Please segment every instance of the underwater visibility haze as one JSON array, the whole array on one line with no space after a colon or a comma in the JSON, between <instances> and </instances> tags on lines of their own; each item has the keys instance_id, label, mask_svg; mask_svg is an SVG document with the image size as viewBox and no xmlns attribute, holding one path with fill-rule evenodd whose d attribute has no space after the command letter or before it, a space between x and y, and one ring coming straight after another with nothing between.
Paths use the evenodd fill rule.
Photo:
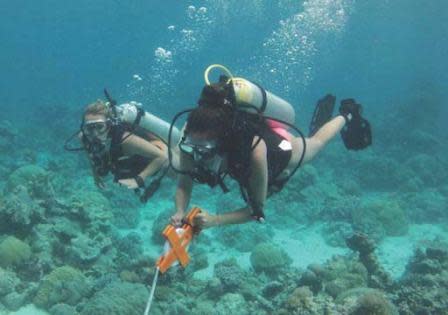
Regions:
<instances>
[{"instance_id":1,"label":"underwater visibility haze","mask_svg":"<svg viewBox=\"0 0 448 315\"><path fill-rule=\"evenodd\" d=\"M408 0L230 0L158 1L154 0L34 1L3 1L0 10L1 67L3 74L0 80L0 315L111 315L158 314L289 314L380 315L448 314L448 132L446 121L448 117L448 2ZM209 213L215 225L192 235L188 248L178 248L172 253L162 233L176 212L174 198L178 185L175 173L161 161L142 187L137 175L131 183L106 177L101 181L95 180L93 141L83 136L88 132L100 133L114 121L102 122L100 114L91 112L93 124L88 123L84 108L98 100L135 104L169 124L181 110L197 107L199 97L204 103L204 71L211 64L225 65L236 77L246 78L290 103L296 115L286 115L307 136L317 103L329 94L336 96L333 122L343 125L366 118L371 126L372 144L362 150L348 150L338 131L312 161L306 160L283 188L261 204L265 221L222 225L227 212L244 206L238 183L227 176L224 181L230 192L224 194L220 186L195 185L189 209L196 206ZM193 156L220 152L209 142L192 145L186 135L179 149ZM156 265L159 256L169 251L187 267L175 265L159 274ZM73 135L71 144L79 146L78 134L90 153L64 151L64 142ZM148 201L143 204L132 188L155 188ZM294 152L287 136L278 146ZM173 126L182 130L186 114ZM183 237L187 237L191 226L186 225ZM188 250L189 261L180 253ZM173 144L173 151L177 158L178 146ZM106 88L110 95L109 101L102 90Z\"/></svg>"}]
</instances>

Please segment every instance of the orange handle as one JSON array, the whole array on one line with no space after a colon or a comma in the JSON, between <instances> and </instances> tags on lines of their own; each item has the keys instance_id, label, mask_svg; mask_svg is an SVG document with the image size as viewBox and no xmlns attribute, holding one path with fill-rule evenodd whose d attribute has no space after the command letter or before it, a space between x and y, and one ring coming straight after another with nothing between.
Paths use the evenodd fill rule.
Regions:
<instances>
[{"instance_id":1,"label":"orange handle","mask_svg":"<svg viewBox=\"0 0 448 315\"><path fill-rule=\"evenodd\" d=\"M166 254L160 256L156 264L162 273L166 272L177 260L184 268L189 264L190 258L187 252L187 247L191 240L193 239L194 233L192 225L193 221L197 214L201 212L200 208L194 207L185 218L185 222L182 227L183 231L184 232L180 235L176 232L176 228L170 224L166 227L162 233L169 243L171 248Z\"/></svg>"}]
</instances>

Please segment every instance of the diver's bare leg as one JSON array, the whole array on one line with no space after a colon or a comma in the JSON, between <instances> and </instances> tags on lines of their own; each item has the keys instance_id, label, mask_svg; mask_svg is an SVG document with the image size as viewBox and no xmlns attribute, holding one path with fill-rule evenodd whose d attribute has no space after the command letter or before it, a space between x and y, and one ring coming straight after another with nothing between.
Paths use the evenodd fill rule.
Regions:
<instances>
[{"instance_id":1,"label":"diver's bare leg","mask_svg":"<svg viewBox=\"0 0 448 315\"><path fill-rule=\"evenodd\" d=\"M339 115L334 118L322 126L313 136L309 138L305 138L306 144L306 149L304 159L302 163L306 163L312 160L328 143L332 139L337 135L346 124L346 119L341 115ZM292 139L292 143L293 151L292 157L288 167L295 167L299 161L303 151L303 142L300 136Z\"/></svg>"}]
</instances>

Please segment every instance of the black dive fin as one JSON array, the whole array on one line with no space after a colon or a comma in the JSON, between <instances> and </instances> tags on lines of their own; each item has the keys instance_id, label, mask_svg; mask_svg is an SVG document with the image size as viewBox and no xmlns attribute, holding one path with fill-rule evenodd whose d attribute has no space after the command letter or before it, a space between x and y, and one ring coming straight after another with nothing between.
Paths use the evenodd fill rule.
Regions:
<instances>
[{"instance_id":1,"label":"black dive fin","mask_svg":"<svg viewBox=\"0 0 448 315\"><path fill-rule=\"evenodd\" d=\"M313 136L320 128L332 118L336 97L330 94L328 94L317 102L309 128L309 137Z\"/></svg>"},{"instance_id":2,"label":"black dive fin","mask_svg":"<svg viewBox=\"0 0 448 315\"><path fill-rule=\"evenodd\" d=\"M354 99L346 99L341 101L341 105L340 112L343 116L347 116L347 114L351 114L352 116L351 120L347 122L346 126L341 130L341 136L343 141L346 148L350 150L361 150L371 145L372 143L372 136L370 123L366 119L362 117L362 106L356 103Z\"/></svg>"}]
</instances>

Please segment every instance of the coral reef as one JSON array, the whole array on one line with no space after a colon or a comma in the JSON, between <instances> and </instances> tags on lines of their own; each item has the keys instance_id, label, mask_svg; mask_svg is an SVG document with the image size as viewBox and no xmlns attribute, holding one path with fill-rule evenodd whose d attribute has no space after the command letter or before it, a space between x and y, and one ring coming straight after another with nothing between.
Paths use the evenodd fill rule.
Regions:
<instances>
[{"instance_id":1,"label":"coral reef","mask_svg":"<svg viewBox=\"0 0 448 315\"><path fill-rule=\"evenodd\" d=\"M425 185L433 187L445 182L447 175L447 170L445 165L435 156L431 156L427 154L421 153L409 158L406 162L406 167L414 171L423 182Z\"/></svg>"},{"instance_id":2,"label":"coral reef","mask_svg":"<svg viewBox=\"0 0 448 315\"><path fill-rule=\"evenodd\" d=\"M6 268L16 266L24 262L29 259L30 259L31 255L31 250L30 246L26 243L12 236L8 236L8 237L0 242L0 267Z\"/></svg>"},{"instance_id":3,"label":"coral reef","mask_svg":"<svg viewBox=\"0 0 448 315\"><path fill-rule=\"evenodd\" d=\"M129 314L141 314L145 308L146 300L150 292L141 284L135 284L117 281L108 285L103 289L97 292L86 304L80 313L80 315L96 315Z\"/></svg>"},{"instance_id":4,"label":"coral reef","mask_svg":"<svg viewBox=\"0 0 448 315\"><path fill-rule=\"evenodd\" d=\"M19 168L12 173L9 177L6 186L6 191L12 193L16 191L20 186L25 187L31 198L35 199L44 200L51 198L54 194L54 192L50 182L50 178L49 173L39 166L35 165L26 165Z\"/></svg>"},{"instance_id":5,"label":"coral reef","mask_svg":"<svg viewBox=\"0 0 448 315\"><path fill-rule=\"evenodd\" d=\"M49 309L56 304L63 303L70 305L75 305L84 297L90 293L91 287L90 281L80 271L69 266L63 266L55 269L41 280L39 287L33 301L34 304L43 308Z\"/></svg>"},{"instance_id":6,"label":"coral reef","mask_svg":"<svg viewBox=\"0 0 448 315\"><path fill-rule=\"evenodd\" d=\"M110 208L113 215L112 218L112 222L116 227L121 228L134 228L138 226L140 219L140 214L139 207L142 203L139 203L137 198L131 198L123 193L117 189L114 189L114 193L110 194L110 196L107 196L110 202L114 206Z\"/></svg>"},{"instance_id":7,"label":"coral reef","mask_svg":"<svg viewBox=\"0 0 448 315\"><path fill-rule=\"evenodd\" d=\"M420 190L418 194L414 194L410 193L403 196L403 202L409 210L408 212L410 217L413 222L425 223L442 222L448 222L448 213L446 210L446 204L448 204L448 197L443 195L442 193L437 190L432 188Z\"/></svg>"},{"instance_id":8,"label":"coral reef","mask_svg":"<svg viewBox=\"0 0 448 315\"><path fill-rule=\"evenodd\" d=\"M398 312L395 307L391 302L387 300L383 294L377 291L369 291L362 295L357 299L355 307L350 311L349 315L398 315Z\"/></svg>"},{"instance_id":9,"label":"coral reef","mask_svg":"<svg viewBox=\"0 0 448 315\"><path fill-rule=\"evenodd\" d=\"M353 229L356 231L362 232L377 241L383 239L386 235L391 236L397 236L406 234L408 229L409 223L408 218L398 202L387 199L376 199L366 201L358 208L353 210L352 215Z\"/></svg>"},{"instance_id":10,"label":"coral reef","mask_svg":"<svg viewBox=\"0 0 448 315\"><path fill-rule=\"evenodd\" d=\"M170 211L166 210L168 211L162 211L155 219L152 226L151 234L151 238L154 243L161 245L165 243L165 240L162 234L163 231L169 221L169 219L171 215Z\"/></svg>"},{"instance_id":11,"label":"coral reef","mask_svg":"<svg viewBox=\"0 0 448 315\"><path fill-rule=\"evenodd\" d=\"M350 223L344 222L330 222L324 225L322 231L322 235L325 240L327 244L337 247L345 247L345 239L353 234L353 229Z\"/></svg>"},{"instance_id":12,"label":"coral reef","mask_svg":"<svg viewBox=\"0 0 448 315\"><path fill-rule=\"evenodd\" d=\"M20 281L16 275L13 272L5 270L1 268L0 269L0 298L10 293L15 291L16 286L20 283Z\"/></svg>"},{"instance_id":13,"label":"coral reef","mask_svg":"<svg viewBox=\"0 0 448 315\"><path fill-rule=\"evenodd\" d=\"M390 277L384 270L379 263L377 258L374 252L375 248L374 242L369 239L366 234L358 233L354 233L351 237L347 239L347 243L348 247L355 251L359 253L359 259L366 269L368 273L369 277L369 286L377 288L387 288L391 286L392 282Z\"/></svg>"},{"instance_id":14,"label":"coral reef","mask_svg":"<svg viewBox=\"0 0 448 315\"><path fill-rule=\"evenodd\" d=\"M76 266L81 268L89 266L93 263L98 259L99 259L101 254L105 253L111 246L111 240L108 238L101 235L93 238L86 237L88 236L82 234L70 240L70 246L66 247L63 255Z\"/></svg>"},{"instance_id":15,"label":"coral reef","mask_svg":"<svg viewBox=\"0 0 448 315\"><path fill-rule=\"evenodd\" d=\"M242 295L235 293L226 293L216 304L213 313L217 315L238 314L245 315L249 314L244 297Z\"/></svg>"},{"instance_id":16,"label":"coral reef","mask_svg":"<svg viewBox=\"0 0 448 315\"><path fill-rule=\"evenodd\" d=\"M447 272L448 268L448 243L433 243L425 248L416 250L413 258L410 262L407 267L406 273L397 285L397 289L394 292L395 297L393 302L397 305L401 315L422 314L445 314L448 309L448 276Z\"/></svg>"},{"instance_id":17,"label":"coral reef","mask_svg":"<svg viewBox=\"0 0 448 315\"><path fill-rule=\"evenodd\" d=\"M304 165L280 194L273 195L266 203L267 225L251 224L216 228L201 233L189 250L191 261L187 268L174 267L159 277L151 315L167 314L350 315L388 315L445 314L448 307L448 248L441 235L431 237L413 235L416 223L442 224L439 235L446 232L448 195L446 179L448 166L443 154L447 146L436 135L423 130L413 130L402 139L413 140L415 147L427 148L410 156L391 147L386 154L375 148L353 156L335 146L330 146L326 155L309 165ZM174 182L167 179L158 193L144 209L132 193L111 185L100 191L94 187L84 156L67 159L56 150L41 149L29 141L27 148L19 146L9 155L0 158L0 313L12 312L32 302L52 315L142 314L155 270L155 261L164 241L161 232L172 214L171 199ZM311 224L339 255L305 266L290 246L296 238L295 231L305 232ZM385 245L403 240L418 242L416 251L401 278L385 271L380 261L389 269L391 264L384 252ZM241 206L237 184L229 183L233 191L226 195L214 193L206 186L195 189L194 200L206 210L234 209ZM9 148L22 134L6 123L0 129L0 147ZM283 244L273 242L286 236L292 238ZM322 250L316 247L316 253L311 248L308 259ZM47 141L42 139L37 142L42 145Z\"/></svg>"},{"instance_id":18,"label":"coral reef","mask_svg":"<svg viewBox=\"0 0 448 315\"><path fill-rule=\"evenodd\" d=\"M100 193L93 191L86 191L81 194L74 195L71 199L70 206L70 213L71 215L94 231L103 233L109 231L111 227L111 222L113 215L110 210L111 208L110 202Z\"/></svg>"},{"instance_id":19,"label":"coral reef","mask_svg":"<svg viewBox=\"0 0 448 315\"><path fill-rule=\"evenodd\" d=\"M217 231L216 232L217 239L224 245L230 247L234 248L242 252L250 252L256 245L260 243L269 241L273 236L275 234L271 226L263 225L248 225L243 228L240 226L230 225L232 226L225 226Z\"/></svg>"},{"instance_id":20,"label":"coral reef","mask_svg":"<svg viewBox=\"0 0 448 315\"><path fill-rule=\"evenodd\" d=\"M251 264L255 271L260 272L272 273L276 272L280 269L289 265L292 261L290 257L279 247L272 243L261 243L256 246L252 251L250 258Z\"/></svg>"},{"instance_id":21,"label":"coral reef","mask_svg":"<svg viewBox=\"0 0 448 315\"><path fill-rule=\"evenodd\" d=\"M27 189L23 186L18 186L14 191L14 193L7 193L0 204L0 229L3 231L20 235L25 235L32 226L44 220L45 209L37 202L30 197Z\"/></svg>"},{"instance_id":22,"label":"coral reef","mask_svg":"<svg viewBox=\"0 0 448 315\"><path fill-rule=\"evenodd\" d=\"M306 287L299 287L295 289L285 302L285 308L293 312L297 310L309 310L312 308L313 300L313 294L309 288L305 286Z\"/></svg>"},{"instance_id":23,"label":"coral reef","mask_svg":"<svg viewBox=\"0 0 448 315\"><path fill-rule=\"evenodd\" d=\"M75 307L65 304L61 303L59 304L55 304L49 311L50 315L78 315L79 313L77 312Z\"/></svg>"},{"instance_id":24,"label":"coral reef","mask_svg":"<svg viewBox=\"0 0 448 315\"><path fill-rule=\"evenodd\" d=\"M313 271L322 278L323 290L328 294L334 298L336 298L340 293L353 288L360 287L365 287L367 284L367 271L365 267L358 262L342 256L336 256L326 263L321 271L315 265L311 270Z\"/></svg>"},{"instance_id":25,"label":"coral reef","mask_svg":"<svg viewBox=\"0 0 448 315\"><path fill-rule=\"evenodd\" d=\"M219 279L221 284L224 286L225 290L232 291L240 286L240 285L244 279L244 272L241 267L237 264L236 259L232 258L233 259L228 259L215 264L214 269L214 276Z\"/></svg>"}]
</instances>

